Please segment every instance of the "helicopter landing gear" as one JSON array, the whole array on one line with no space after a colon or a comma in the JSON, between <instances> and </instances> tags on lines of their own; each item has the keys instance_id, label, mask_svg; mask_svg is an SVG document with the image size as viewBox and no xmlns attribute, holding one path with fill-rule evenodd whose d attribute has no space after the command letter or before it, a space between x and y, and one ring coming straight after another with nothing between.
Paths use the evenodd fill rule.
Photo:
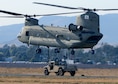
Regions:
<instances>
[{"instance_id":1,"label":"helicopter landing gear","mask_svg":"<svg viewBox=\"0 0 118 84\"><path fill-rule=\"evenodd\" d=\"M91 54L95 54L95 49L94 51L92 47L91 52Z\"/></svg>"},{"instance_id":2,"label":"helicopter landing gear","mask_svg":"<svg viewBox=\"0 0 118 84\"><path fill-rule=\"evenodd\" d=\"M74 55L75 53L74 49L71 50L71 55Z\"/></svg>"},{"instance_id":3,"label":"helicopter landing gear","mask_svg":"<svg viewBox=\"0 0 118 84\"><path fill-rule=\"evenodd\" d=\"M53 51L56 53L60 53L60 49L58 48L57 48Z\"/></svg>"},{"instance_id":4,"label":"helicopter landing gear","mask_svg":"<svg viewBox=\"0 0 118 84\"><path fill-rule=\"evenodd\" d=\"M39 46L36 50L36 53L39 54L42 52L40 47Z\"/></svg>"}]
</instances>

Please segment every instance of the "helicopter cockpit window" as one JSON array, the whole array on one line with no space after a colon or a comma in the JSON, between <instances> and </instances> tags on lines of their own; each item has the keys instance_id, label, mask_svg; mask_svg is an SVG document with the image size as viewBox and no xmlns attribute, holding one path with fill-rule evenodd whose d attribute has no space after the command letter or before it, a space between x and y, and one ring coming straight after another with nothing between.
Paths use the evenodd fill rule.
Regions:
<instances>
[{"instance_id":1,"label":"helicopter cockpit window","mask_svg":"<svg viewBox=\"0 0 118 84\"><path fill-rule=\"evenodd\" d=\"M89 15L86 15L85 14L84 19L89 20Z\"/></svg>"},{"instance_id":2,"label":"helicopter cockpit window","mask_svg":"<svg viewBox=\"0 0 118 84\"><path fill-rule=\"evenodd\" d=\"M26 31L26 36L29 36L29 31Z\"/></svg>"}]
</instances>

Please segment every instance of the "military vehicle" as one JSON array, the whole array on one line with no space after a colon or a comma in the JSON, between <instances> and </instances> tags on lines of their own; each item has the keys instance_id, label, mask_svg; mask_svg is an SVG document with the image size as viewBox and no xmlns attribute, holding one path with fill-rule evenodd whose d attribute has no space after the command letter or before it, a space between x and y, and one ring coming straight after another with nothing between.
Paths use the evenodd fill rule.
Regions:
<instances>
[{"instance_id":1,"label":"military vehicle","mask_svg":"<svg viewBox=\"0 0 118 84\"><path fill-rule=\"evenodd\" d=\"M77 69L76 65L72 64L67 64L66 61L61 62L63 61L60 62L62 63L57 63L54 61L50 61L48 65L44 67L44 73L45 75L49 75L50 73L54 73L58 76L62 76L66 73L64 72L69 72L71 76L74 76L76 73Z\"/></svg>"}]
</instances>

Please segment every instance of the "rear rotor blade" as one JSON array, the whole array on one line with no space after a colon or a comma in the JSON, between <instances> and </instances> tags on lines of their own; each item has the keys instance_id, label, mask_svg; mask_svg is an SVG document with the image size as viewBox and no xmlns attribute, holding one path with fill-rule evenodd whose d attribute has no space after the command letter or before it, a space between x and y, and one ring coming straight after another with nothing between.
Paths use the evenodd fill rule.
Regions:
<instances>
[{"instance_id":1,"label":"rear rotor blade","mask_svg":"<svg viewBox=\"0 0 118 84\"><path fill-rule=\"evenodd\" d=\"M71 9L77 9L87 11L117 11L118 9L91 9L80 7L75 8L77 7L71 7L58 5L50 4L37 2L32 2L35 4L45 5L50 6L62 8Z\"/></svg>"},{"instance_id":2,"label":"rear rotor blade","mask_svg":"<svg viewBox=\"0 0 118 84\"><path fill-rule=\"evenodd\" d=\"M34 16L49 16L58 15L71 14L79 13L83 13L83 11L81 12L71 12L61 13L49 14L36 15Z\"/></svg>"},{"instance_id":3,"label":"rear rotor blade","mask_svg":"<svg viewBox=\"0 0 118 84\"><path fill-rule=\"evenodd\" d=\"M80 7L78 8L65 6L58 5L50 4L45 3L33 2L34 4L38 4L50 6L62 8L71 9L77 9L84 10L85 8Z\"/></svg>"}]
</instances>

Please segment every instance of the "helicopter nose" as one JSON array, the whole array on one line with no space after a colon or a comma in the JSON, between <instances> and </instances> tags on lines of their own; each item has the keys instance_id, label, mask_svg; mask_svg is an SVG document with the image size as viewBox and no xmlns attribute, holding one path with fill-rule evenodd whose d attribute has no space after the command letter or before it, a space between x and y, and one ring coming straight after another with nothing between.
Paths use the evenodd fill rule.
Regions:
<instances>
[{"instance_id":1,"label":"helicopter nose","mask_svg":"<svg viewBox=\"0 0 118 84\"><path fill-rule=\"evenodd\" d=\"M21 40L21 35L18 35L17 37L20 42Z\"/></svg>"}]
</instances>

